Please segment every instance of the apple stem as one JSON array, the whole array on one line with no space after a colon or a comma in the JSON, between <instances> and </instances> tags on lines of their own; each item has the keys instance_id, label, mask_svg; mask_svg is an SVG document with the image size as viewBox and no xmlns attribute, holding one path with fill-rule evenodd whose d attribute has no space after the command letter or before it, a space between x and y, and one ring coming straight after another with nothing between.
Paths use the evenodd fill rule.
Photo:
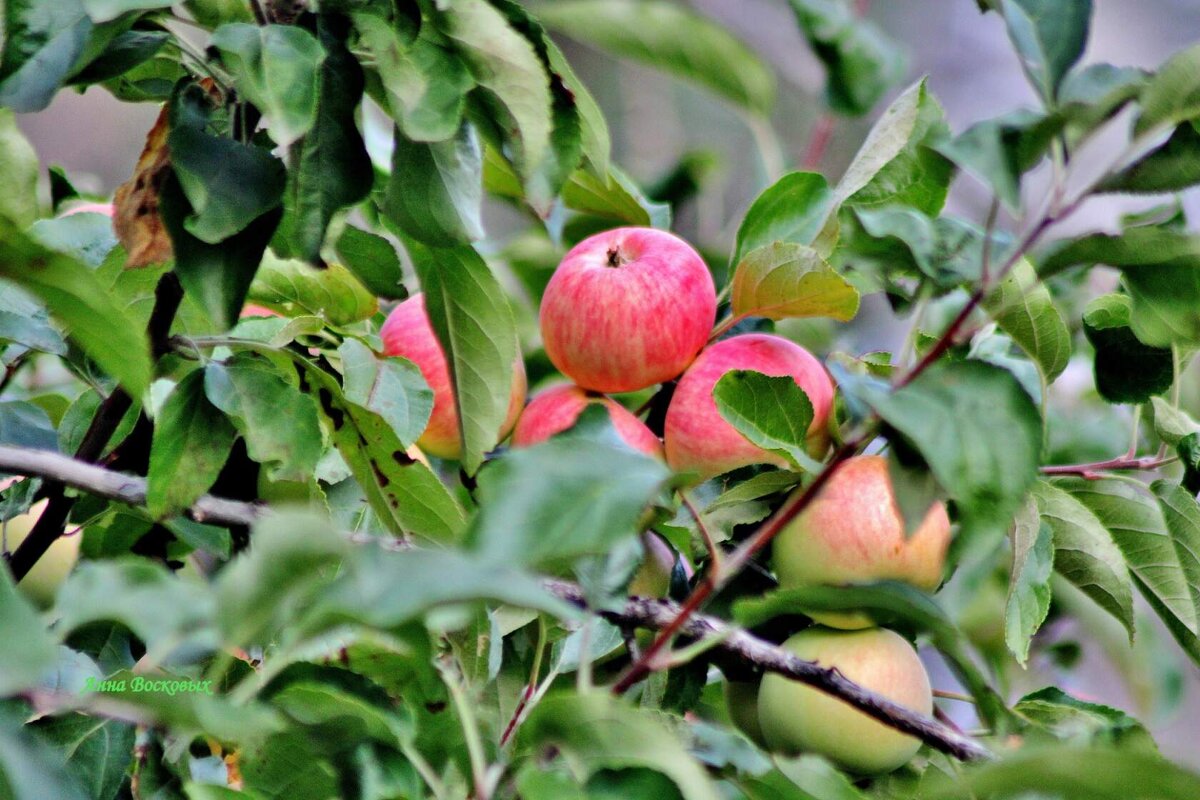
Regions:
<instances>
[{"instance_id":1,"label":"apple stem","mask_svg":"<svg viewBox=\"0 0 1200 800\"><path fill-rule=\"evenodd\" d=\"M613 268L618 268L622 266L627 262L621 253L618 247L614 246L608 249L606 262L608 267Z\"/></svg>"}]
</instances>

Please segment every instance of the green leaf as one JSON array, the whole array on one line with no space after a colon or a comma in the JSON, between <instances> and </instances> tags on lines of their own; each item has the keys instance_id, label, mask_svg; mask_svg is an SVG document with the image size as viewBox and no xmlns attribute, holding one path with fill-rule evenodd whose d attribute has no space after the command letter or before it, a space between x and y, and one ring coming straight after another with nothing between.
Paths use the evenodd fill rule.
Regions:
<instances>
[{"instance_id":1,"label":"green leaf","mask_svg":"<svg viewBox=\"0 0 1200 800\"><path fill-rule=\"evenodd\" d=\"M1036 479L1042 447L1041 416L1027 393L1008 371L977 361L936 363L903 388L890 392L875 384L864 384L859 391L863 399L925 459L938 482L956 502L963 535L985 542L1003 534ZM1004 446L996 447L996 430L1004 430Z\"/></svg>"},{"instance_id":2,"label":"green leaf","mask_svg":"<svg viewBox=\"0 0 1200 800\"><path fill-rule=\"evenodd\" d=\"M788 242L812 246L821 232L829 215L836 205L836 197L823 176L817 173L793 172L783 177L759 195L746 213L738 230L732 263L738 265L752 250L778 242Z\"/></svg>"},{"instance_id":3,"label":"green leaf","mask_svg":"<svg viewBox=\"0 0 1200 800\"><path fill-rule=\"evenodd\" d=\"M71 85L84 86L111 80L125 74L154 57L171 39L171 34L161 31L127 30L117 35L105 46L103 51L80 69L72 74L68 82Z\"/></svg>"},{"instance_id":4,"label":"green leaf","mask_svg":"<svg viewBox=\"0 0 1200 800\"><path fill-rule=\"evenodd\" d=\"M606 179L597 178L592 172L577 170L568 179L562 190L562 202L570 209L634 225L649 226L665 229L670 226L670 205L654 202L647 198L628 176L614 166L609 171Z\"/></svg>"},{"instance_id":5,"label":"green leaf","mask_svg":"<svg viewBox=\"0 0 1200 800\"><path fill-rule=\"evenodd\" d=\"M467 94L475 84L468 67L448 43L435 33L430 25L422 25L418 37L410 43L398 28L379 15L358 12L352 16L362 45L374 58L373 68L378 74L367 88L411 141L438 142L451 138L461 126Z\"/></svg>"},{"instance_id":6,"label":"green leaf","mask_svg":"<svg viewBox=\"0 0 1200 800\"><path fill-rule=\"evenodd\" d=\"M142 329L129 323L112 296L100 283L93 272L74 258L45 248L23 233L7 218L0 217L0 277L10 280L38 297L64 326L74 342L106 372L117 380L132 397L139 397L149 384L151 374L149 344Z\"/></svg>"},{"instance_id":7,"label":"green leaf","mask_svg":"<svg viewBox=\"0 0 1200 800\"><path fill-rule=\"evenodd\" d=\"M859 116L867 113L891 86L903 79L906 68L906 58L897 45L873 22L858 19L847 4L833 0L789 0L802 32L819 60L824 64L827 74L825 92L826 103L837 113L852 116Z\"/></svg>"},{"instance_id":8,"label":"green leaf","mask_svg":"<svg viewBox=\"0 0 1200 800\"><path fill-rule=\"evenodd\" d=\"M62 760L60 754L35 736L24 724L24 713L13 708L0 708L0 789L7 800L44 800L49 797L59 800L89 800L94 796L84 791L78 781L60 767Z\"/></svg>"},{"instance_id":9,"label":"green leaf","mask_svg":"<svg viewBox=\"0 0 1200 800\"><path fill-rule=\"evenodd\" d=\"M705 771L689 753L662 715L652 711L630 707L606 692L594 691L586 693L555 693L544 698L534 709L519 731L518 740L525 746L555 746L575 771L590 775L603 768L644 767L663 773L672 780L686 800L716 800L719 796Z\"/></svg>"},{"instance_id":10,"label":"green leaf","mask_svg":"<svg viewBox=\"0 0 1200 800\"><path fill-rule=\"evenodd\" d=\"M314 402L286 380L267 360L241 353L222 363L210 362L204 372L204 389L209 401L228 416L245 440L250 458L264 465L271 480L305 481L311 478L322 452L322 437Z\"/></svg>"},{"instance_id":11,"label":"green leaf","mask_svg":"<svg viewBox=\"0 0 1200 800\"><path fill-rule=\"evenodd\" d=\"M798 244L776 242L750 251L738 264L731 283L732 288L731 301L733 314L741 316L760 316L777 320L792 317L827 317L844 322L854 318L859 306L859 293L848 281L830 267L813 248Z\"/></svg>"},{"instance_id":12,"label":"green leaf","mask_svg":"<svg viewBox=\"0 0 1200 800\"><path fill-rule=\"evenodd\" d=\"M53 745L62 765L86 788L89 797L99 800L113 800L121 787L134 745L136 727L127 723L88 716L77 713L69 713L62 716L41 718L30 725L40 739Z\"/></svg>"},{"instance_id":13,"label":"green leaf","mask_svg":"<svg viewBox=\"0 0 1200 800\"><path fill-rule=\"evenodd\" d=\"M1124 626L1132 643L1135 621L1132 583L1126 561L1114 538L1101 521L1084 503L1063 489L1040 480L1034 487L1032 494L1043 523L1049 526L1053 534L1054 568Z\"/></svg>"},{"instance_id":14,"label":"green leaf","mask_svg":"<svg viewBox=\"0 0 1200 800\"><path fill-rule=\"evenodd\" d=\"M1163 193L1180 191L1200 183L1200 132L1189 122L1177 127L1169 139L1124 169L1102 181L1095 190L1099 193Z\"/></svg>"},{"instance_id":15,"label":"green leaf","mask_svg":"<svg viewBox=\"0 0 1200 800\"><path fill-rule=\"evenodd\" d=\"M967 281L977 281L980 275L984 242L983 231L967 221L947 216L932 219L916 210L905 206L886 206L878 208L857 207L852 211L865 236L852 241L852 256L857 262L864 256L876 261L889 271L900 265L911 265L911 269L932 279L940 286L951 287ZM991 253L1000 253L1001 236L993 234Z\"/></svg>"},{"instance_id":16,"label":"green leaf","mask_svg":"<svg viewBox=\"0 0 1200 800\"><path fill-rule=\"evenodd\" d=\"M242 308L260 262L281 217L280 209L267 212L253 221L246 229L218 244L209 244L196 237L187 229L186 224L192 209L175 175L171 173L160 188L160 213L164 226L171 238L175 261L175 270L188 296L219 329L226 330L234 325Z\"/></svg>"},{"instance_id":17,"label":"green leaf","mask_svg":"<svg viewBox=\"0 0 1200 800\"><path fill-rule=\"evenodd\" d=\"M1053 737L1079 744L1123 746L1128 749L1139 748L1147 752L1155 752L1157 748L1143 724L1119 709L1081 700L1066 693L1056 687L1048 687L1023 697L1013 708L1036 729L1047 732Z\"/></svg>"},{"instance_id":18,"label":"green leaf","mask_svg":"<svg viewBox=\"0 0 1200 800\"><path fill-rule=\"evenodd\" d=\"M1034 167L1046 156L1053 141L1063 127L1064 119L1061 115L1048 115L1023 109L978 123L953 139L936 145L938 151L989 186L1010 210L1019 210L1021 204L1020 185L1022 175Z\"/></svg>"},{"instance_id":19,"label":"green leaf","mask_svg":"<svg viewBox=\"0 0 1200 800\"><path fill-rule=\"evenodd\" d=\"M1132 327L1132 301L1127 295L1109 294L1096 298L1088 304L1083 317L1084 332L1095 350L1094 371L1096 388L1102 397L1110 403L1146 403L1152 396L1167 391L1174 381L1174 357L1171 349L1146 346L1140 341Z\"/></svg>"},{"instance_id":20,"label":"green leaf","mask_svg":"<svg viewBox=\"0 0 1200 800\"><path fill-rule=\"evenodd\" d=\"M1065 75L1081 57L1087 42L1092 11L1092 0L999 0L999 9L1005 20L1009 35L1031 82L1047 104L1053 104Z\"/></svg>"},{"instance_id":21,"label":"green leaf","mask_svg":"<svg viewBox=\"0 0 1200 800\"><path fill-rule=\"evenodd\" d=\"M852 206L874 206L886 203L900 203L914 207L926 214L937 214L943 207L953 171L953 164L932 148L950 135L942 108L927 88L927 79L923 78L904 91L884 112L876 122L835 189L837 200Z\"/></svg>"},{"instance_id":22,"label":"green leaf","mask_svg":"<svg viewBox=\"0 0 1200 800\"><path fill-rule=\"evenodd\" d=\"M1194 45L1170 57L1145 86L1140 97L1141 113L1133 128L1136 135L1146 134L1153 130L1173 126L1200 116L1200 45Z\"/></svg>"},{"instance_id":23,"label":"green leaf","mask_svg":"<svg viewBox=\"0 0 1200 800\"><path fill-rule=\"evenodd\" d=\"M300 27L274 24L259 26L242 23L231 23L222 26L212 33L211 43L220 53L222 62L231 73L240 92L264 113L273 139L280 146L288 146L309 131L316 119L319 73L326 51L312 34Z\"/></svg>"},{"instance_id":24,"label":"green leaf","mask_svg":"<svg viewBox=\"0 0 1200 800\"><path fill-rule=\"evenodd\" d=\"M813 407L806 394L791 376L768 376L754 371L732 370L721 377L714 386L712 394L717 409L724 420L733 426L749 443L783 456L794 465L811 472L816 466L806 450L808 431L813 419Z\"/></svg>"},{"instance_id":25,"label":"green leaf","mask_svg":"<svg viewBox=\"0 0 1200 800\"><path fill-rule=\"evenodd\" d=\"M408 249L422 286L427 314L447 359L457 407L462 444L462 464L472 475L483 462L483 455L495 446L508 413L513 382L525 378L514 371L514 363L519 357L515 324L504 290L479 254L472 248L427 248L417 243L408 243Z\"/></svg>"},{"instance_id":26,"label":"green leaf","mask_svg":"<svg viewBox=\"0 0 1200 800\"><path fill-rule=\"evenodd\" d=\"M940 773L930 770L922 784L922 797L935 800L965 797L1014 798L1036 793L1051 793L1062 800L1127 800L1132 797L1152 797L1156 800L1190 800L1200 794L1200 776L1168 761L1158 754L1104 747L1083 748L1066 745L1059 747L1027 748L999 760L983 762L962 772Z\"/></svg>"},{"instance_id":27,"label":"green leaf","mask_svg":"<svg viewBox=\"0 0 1200 800\"><path fill-rule=\"evenodd\" d=\"M338 15L320 14L316 23L318 42L310 37L313 47L320 47L327 54L316 72L311 125L290 151L291 164L284 201L285 216L275 241L286 240L288 254L314 264L321 264L321 251L331 219L337 212L366 198L370 193L374 177L372 165L354 118L364 91L363 69L347 48L348 20Z\"/></svg>"},{"instance_id":28,"label":"green leaf","mask_svg":"<svg viewBox=\"0 0 1200 800\"><path fill-rule=\"evenodd\" d=\"M250 144L245 144L232 137L215 135L207 129L214 111L206 91L196 83L181 85L172 98L170 105L170 132L168 138L172 169L192 209L182 225L188 233L207 244L223 243L280 205L286 178L284 164L267 150Z\"/></svg>"},{"instance_id":29,"label":"green leaf","mask_svg":"<svg viewBox=\"0 0 1200 800\"><path fill-rule=\"evenodd\" d=\"M535 447L511 451L480 473L477 494L480 510L468 534L468 541L484 560L502 564L538 566L567 564L581 556L608 553L616 543L633 538L643 512L670 475L661 462L627 448L574 438L556 438Z\"/></svg>"},{"instance_id":30,"label":"green leaf","mask_svg":"<svg viewBox=\"0 0 1200 800\"><path fill-rule=\"evenodd\" d=\"M1169 404L1163 399L1159 397L1152 397L1151 402L1153 410L1153 425L1155 433L1167 444L1171 446L1178 446L1183 439L1191 434L1200 433L1200 425L1185 412Z\"/></svg>"},{"instance_id":31,"label":"green leaf","mask_svg":"<svg viewBox=\"0 0 1200 800\"><path fill-rule=\"evenodd\" d=\"M443 247L469 243L484 236L481 213L482 193L482 151L474 128L465 122L454 137L443 142L427 143L409 141L396 128L392 161L392 172L384 193L382 209L389 220L405 234L425 244Z\"/></svg>"},{"instance_id":32,"label":"green leaf","mask_svg":"<svg viewBox=\"0 0 1200 800\"><path fill-rule=\"evenodd\" d=\"M1111 64L1097 63L1073 70L1067 75L1060 87L1058 99L1058 109L1068 117L1068 131L1088 135L1101 123L1110 118L1123 107L1137 98L1149 75L1146 71L1132 67L1117 67Z\"/></svg>"},{"instance_id":33,"label":"green leaf","mask_svg":"<svg viewBox=\"0 0 1200 800\"><path fill-rule=\"evenodd\" d=\"M408 294L402 283L403 275L399 258L394 246L384 237L347 224L336 242L335 248L344 265L360 280L370 293L388 299L405 299Z\"/></svg>"},{"instance_id":34,"label":"green leaf","mask_svg":"<svg viewBox=\"0 0 1200 800\"><path fill-rule=\"evenodd\" d=\"M1012 533L1012 565L1005 612L1005 641L1009 650L1023 667L1027 662L1031 638L1039 630L1049 611L1051 596L1050 578L1054 567L1054 542L1051 528L1039 518L1036 506L1028 502L1016 516Z\"/></svg>"},{"instance_id":35,"label":"green leaf","mask_svg":"<svg viewBox=\"0 0 1200 800\"><path fill-rule=\"evenodd\" d=\"M37 218L39 209L37 190L39 167L38 156L17 125L15 115L11 109L0 109L0 179L7 189L0 195L0 215L20 227L27 227Z\"/></svg>"},{"instance_id":36,"label":"green leaf","mask_svg":"<svg viewBox=\"0 0 1200 800\"><path fill-rule=\"evenodd\" d=\"M57 659L56 644L47 632L37 612L19 592L12 581L6 562L0 580L0 634L6 642L21 643L19 647L11 646L0 649L0 697L7 697L34 687L48 670L53 667Z\"/></svg>"},{"instance_id":37,"label":"green leaf","mask_svg":"<svg viewBox=\"0 0 1200 800\"><path fill-rule=\"evenodd\" d=\"M61 355L67 355L67 345L61 333L51 324L48 313L44 306L28 293L11 284L5 284L4 291L0 291L0 339L20 344L34 350Z\"/></svg>"},{"instance_id":38,"label":"green leaf","mask_svg":"<svg viewBox=\"0 0 1200 800\"><path fill-rule=\"evenodd\" d=\"M567 0L538 8L538 17L549 27L579 41L607 50L619 57L640 62L698 84L758 116L768 116L774 104L775 86L772 71L755 53L721 26L681 6L659 0Z\"/></svg>"},{"instance_id":39,"label":"green leaf","mask_svg":"<svg viewBox=\"0 0 1200 800\"><path fill-rule=\"evenodd\" d=\"M483 91L474 93L489 121L494 121L512 150L512 160L522 175L528 175L541 161L549 146L552 129L550 80L532 44L511 26L500 11L484 0L457 0L443 12L442 30L452 41Z\"/></svg>"},{"instance_id":40,"label":"green leaf","mask_svg":"<svg viewBox=\"0 0 1200 800\"><path fill-rule=\"evenodd\" d=\"M54 425L44 410L28 401L0 401L0 444L53 451L58 449L58 440Z\"/></svg>"},{"instance_id":41,"label":"green leaf","mask_svg":"<svg viewBox=\"0 0 1200 800\"><path fill-rule=\"evenodd\" d=\"M347 338L338 349L342 362L344 392L347 400L377 413L388 423L402 443L409 445L416 441L426 426L433 407L433 393L415 365L406 359L395 357L381 357L356 340Z\"/></svg>"},{"instance_id":42,"label":"green leaf","mask_svg":"<svg viewBox=\"0 0 1200 800\"><path fill-rule=\"evenodd\" d=\"M594 98L574 72L562 52L548 36L543 35L552 81L556 76L573 98L575 109L579 117L582 154L590 174L597 178L607 175L610 168L611 138L603 112Z\"/></svg>"},{"instance_id":43,"label":"green leaf","mask_svg":"<svg viewBox=\"0 0 1200 800\"><path fill-rule=\"evenodd\" d=\"M0 55L0 105L21 113L40 111L48 106L51 100L82 54L93 26L80 0L58 0L49 4L41 0L9 0L3 5L4 36L3 51Z\"/></svg>"},{"instance_id":44,"label":"green leaf","mask_svg":"<svg viewBox=\"0 0 1200 800\"><path fill-rule=\"evenodd\" d=\"M29 235L45 246L76 258L93 269L100 266L117 244L111 219L107 215L91 212L84 212L51 219L40 219L33 223L28 230Z\"/></svg>"},{"instance_id":45,"label":"green leaf","mask_svg":"<svg viewBox=\"0 0 1200 800\"><path fill-rule=\"evenodd\" d=\"M128 12L169 7L172 3L168 0L82 0L82 4L94 22L99 23L110 21Z\"/></svg>"},{"instance_id":46,"label":"green leaf","mask_svg":"<svg viewBox=\"0 0 1200 800\"><path fill-rule=\"evenodd\" d=\"M370 318L378 311L378 302L373 294L346 268L338 264L316 267L299 260L278 258L268 250L264 255L247 296L251 301L282 310L289 315L305 314L319 317L334 326L344 326Z\"/></svg>"},{"instance_id":47,"label":"green leaf","mask_svg":"<svg viewBox=\"0 0 1200 800\"><path fill-rule=\"evenodd\" d=\"M156 518L170 517L188 507L212 486L229 456L236 437L236 431L225 415L206 398L204 389L205 371L195 370L186 376L170 394L156 418L150 453L146 506L149 513Z\"/></svg>"},{"instance_id":48,"label":"green leaf","mask_svg":"<svg viewBox=\"0 0 1200 800\"><path fill-rule=\"evenodd\" d=\"M849 777L820 756L812 755L803 755L793 759L775 758L778 768L767 773L739 780L740 788L746 791L748 800L864 800L864 795L855 788Z\"/></svg>"},{"instance_id":49,"label":"green leaf","mask_svg":"<svg viewBox=\"0 0 1200 800\"><path fill-rule=\"evenodd\" d=\"M1069 492L1091 510L1111 532L1142 592L1179 639L1176 627L1195 637L1200 630L1200 578L1196 572L1196 554L1200 552L1200 543L1191 538L1192 532L1181 518L1169 528L1164 515L1166 499L1175 499L1164 489L1160 489L1158 498L1152 497L1144 488L1116 479L1096 480L1072 479L1055 484Z\"/></svg>"},{"instance_id":50,"label":"green leaf","mask_svg":"<svg viewBox=\"0 0 1200 800\"><path fill-rule=\"evenodd\" d=\"M64 634L93 623L104 621L121 623L144 643L148 651L163 659L175 650L210 649L216 646L213 597L204 586L179 579L164 566L136 557L81 562L58 591L54 608L59 630Z\"/></svg>"},{"instance_id":51,"label":"green leaf","mask_svg":"<svg viewBox=\"0 0 1200 800\"><path fill-rule=\"evenodd\" d=\"M1066 367L1071 356L1072 338L1063 316L1056 307L1048 289L1040 283L1031 264L1023 259L1015 264L1008 278L1001 282L985 299L983 306L999 325L1038 365L1047 382L1052 382Z\"/></svg>"}]
</instances>

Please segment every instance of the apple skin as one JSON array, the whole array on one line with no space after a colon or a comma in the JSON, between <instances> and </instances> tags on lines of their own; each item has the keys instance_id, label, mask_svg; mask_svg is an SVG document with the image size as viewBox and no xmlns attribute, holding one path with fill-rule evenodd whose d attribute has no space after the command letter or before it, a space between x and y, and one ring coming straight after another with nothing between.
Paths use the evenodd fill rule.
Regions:
<instances>
[{"instance_id":1,"label":"apple skin","mask_svg":"<svg viewBox=\"0 0 1200 800\"><path fill-rule=\"evenodd\" d=\"M904 581L928 592L937 588L942 577L946 553L951 537L950 524L944 503L934 503L911 536L905 537L904 523L895 501L885 456L865 455L848 459L838 467L808 507L782 530L773 542L773 567L783 590L825 584L857 583L888 579ZM826 625L842 628L862 628L873 624L864 614L818 613L809 615Z\"/></svg>"},{"instance_id":2,"label":"apple skin","mask_svg":"<svg viewBox=\"0 0 1200 800\"><path fill-rule=\"evenodd\" d=\"M416 293L401 303L390 313L381 330L385 355L405 357L415 364L434 393L434 404L429 422L416 444L425 452L441 458L459 459L462 449L454 391L445 354L433 330L425 309L423 293ZM514 372L507 415L497 435L501 440L511 431L524 405L526 390L526 377L523 363L518 353L513 365Z\"/></svg>"},{"instance_id":3,"label":"apple skin","mask_svg":"<svg viewBox=\"0 0 1200 800\"><path fill-rule=\"evenodd\" d=\"M590 403L602 404L608 411L613 425L621 439L632 448L661 459L662 455L661 442L645 424L624 407L610 398L589 393L580 387L570 384L562 384L545 389L537 394L523 411L513 431L512 444L517 447L531 446L544 441L572 426Z\"/></svg>"},{"instance_id":4,"label":"apple skin","mask_svg":"<svg viewBox=\"0 0 1200 800\"><path fill-rule=\"evenodd\" d=\"M763 677L758 700L758 714L762 732L771 749L791 756L804 751L819 754L852 772L868 775L889 772L908 762L920 747L920 741L887 726L844 702L813 688L773 673ZM814 626L791 637L782 646L791 653L825 667L836 667L846 678L901 705L926 715L932 714L933 702L928 674L912 646L898 634L880 627L859 631L837 631Z\"/></svg>"},{"instance_id":5,"label":"apple skin","mask_svg":"<svg viewBox=\"0 0 1200 800\"><path fill-rule=\"evenodd\" d=\"M70 535L60 536L49 548L20 582L17 587L30 601L42 608L51 606L57 591L78 560L82 535L77 532ZM46 500L33 505L29 511L8 521L5 527L5 544L8 552L14 552L35 525L46 505Z\"/></svg>"},{"instance_id":6,"label":"apple skin","mask_svg":"<svg viewBox=\"0 0 1200 800\"><path fill-rule=\"evenodd\" d=\"M764 749L768 748L759 719L758 708L760 681L735 681L727 679L724 683L724 697L731 722L753 742Z\"/></svg>"},{"instance_id":7,"label":"apple skin","mask_svg":"<svg viewBox=\"0 0 1200 800\"><path fill-rule=\"evenodd\" d=\"M702 349L716 319L716 295L712 277L704 261L688 243L668 232L655 229L627 227L601 232L582 241L567 253L544 290L540 311L540 323L545 350L553 365L582 388L611 393L639 390L678 377Z\"/></svg>"},{"instance_id":8,"label":"apple skin","mask_svg":"<svg viewBox=\"0 0 1200 800\"><path fill-rule=\"evenodd\" d=\"M645 552L645 557L630 582L627 593L631 596L663 598L669 594L672 576L676 560L676 554L671 548L659 535L647 532L641 536ZM685 576L690 580L695 571L684 557L681 561Z\"/></svg>"},{"instance_id":9,"label":"apple skin","mask_svg":"<svg viewBox=\"0 0 1200 800\"><path fill-rule=\"evenodd\" d=\"M808 450L817 455L828 447L827 427L833 404L834 388L831 378L820 361L802 347L784 338L769 334L744 334L720 341L705 349L679 381L666 413L664 435L667 462L675 471L696 473L704 480L740 467L760 463L787 465L784 459L752 444L721 416L712 397L713 388L721 377L732 370L752 370L771 376L791 376L808 397L813 407L814 415L808 433Z\"/></svg>"}]
</instances>

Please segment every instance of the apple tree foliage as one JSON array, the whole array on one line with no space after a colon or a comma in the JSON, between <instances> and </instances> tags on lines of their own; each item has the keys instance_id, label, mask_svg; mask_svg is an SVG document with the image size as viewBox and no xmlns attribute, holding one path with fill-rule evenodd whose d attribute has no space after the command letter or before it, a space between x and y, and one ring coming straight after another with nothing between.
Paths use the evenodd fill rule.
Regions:
<instances>
[{"instance_id":1,"label":"apple tree foliage","mask_svg":"<svg viewBox=\"0 0 1200 800\"><path fill-rule=\"evenodd\" d=\"M0 72L0 331L0 444L71 454L147 480L144 504L128 505L29 474L0 494L6 521L46 498L81 543L81 559L48 609L35 609L0 569L0 797L22 800L517 798L1189 798L1200 797L1200 776L1167 760L1134 717L1051 686L1021 697L1021 668L1034 660L1069 680L1080 642L1103 644L1144 706L1169 705L1200 657L1200 427L1183 384L1200 341L1200 243L1172 196L1200 181L1200 45L1170 56L1156 72L1081 61L1092 13L1091 0L980 0L980 12L1001 20L1039 102L953 132L925 79L904 87L905 48L840 0L789 0L799 32L824 67L829 114L876 119L858 154L840 176L798 171L772 176L723 242L702 242L724 300L718 334L822 317L832 329L854 319L866 295L882 295L911 331L897 352L821 353L840 387L834 448L887 452L901 510L911 519L936 498L948 499L956 529L950 580L935 596L890 584L775 592L762 552L730 574L706 610L778 642L806 622L794 609L861 609L939 652L975 704L975 736L995 757L964 765L929 746L896 774L859 781L814 756L773 757L735 731L721 701L721 649L682 641L620 697L608 690L638 657L632 633L563 599L545 578L575 581L591 608L619 613L641 550L639 531L657 530L696 572L674 571L672 597L684 601L715 567L695 519L728 555L788 496L829 467L804 449L811 405L792 383L743 372L715 388L721 413L749 439L791 461L792 469L745 468L688 490L695 517L681 506L681 483L659 462L619 446L601 413L542 446L508 453L498 441L518 340L534 383L551 372L530 331L539 293L562 252L585 235L617 225L667 226L705 174L689 161L651 193L614 163L607 120L560 48L569 39L700 86L768 134L778 86L768 64L713 20L668 0L185 0L6 0ZM14 115L44 109L59 91L87 89L165 109L137 202L118 204L119 243L106 216L59 213L83 197L63 170L39 164ZM404 455L427 423L433 395L411 362L379 355L382 312L420 286L453 369L464 443L462 462L425 464ZM1098 194L1161 195L1164 204L1103 231L1064 236L1054 226ZM280 507L250 527L207 523L184 513L204 494ZM944 213L953 181L979 182L994 200L986 219ZM510 246L488 239L482 208L499 200L528 222ZM388 122L387 157L372 159L362 133L366 114ZM1054 384L1080 362L1089 388L1076 403ZM660 424L663 392L623 398ZM247 301L278 315L238 320ZM1124 141L1096 155L1098 133Z\"/></svg>"}]
</instances>

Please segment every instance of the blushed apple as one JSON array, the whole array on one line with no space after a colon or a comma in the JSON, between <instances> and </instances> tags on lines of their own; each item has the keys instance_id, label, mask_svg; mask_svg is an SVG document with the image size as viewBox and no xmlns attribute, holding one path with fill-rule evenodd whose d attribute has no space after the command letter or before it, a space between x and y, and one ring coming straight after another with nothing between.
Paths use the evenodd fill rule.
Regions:
<instances>
[{"instance_id":1,"label":"blushed apple","mask_svg":"<svg viewBox=\"0 0 1200 800\"><path fill-rule=\"evenodd\" d=\"M425 307L423 294L418 293L399 304L389 315L381 330L385 355L405 357L415 364L434 393L434 404L428 425L416 443L422 450L437 457L455 459L460 457L462 448L454 390L445 354L431 326ZM497 434L501 440L512 430L525 400L526 380L523 362L518 354L513 366L514 372L506 418Z\"/></svg>"},{"instance_id":2,"label":"blushed apple","mask_svg":"<svg viewBox=\"0 0 1200 800\"><path fill-rule=\"evenodd\" d=\"M568 252L545 288L539 318L547 356L560 371L581 387L602 392L630 392L678 377L702 349L716 319L716 295L712 277L703 259L688 243L670 233L656 229L627 227L606 231L585 239Z\"/></svg>"},{"instance_id":3,"label":"blushed apple","mask_svg":"<svg viewBox=\"0 0 1200 800\"><path fill-rule=\"evenodd\" d=\"M791 755L806 752L819 754L850 771L866 775L888 772L908 762L921 746L919 740L887 726L835 697L772 672L763 678L758 697L758 715L763 736L772 750ZM929 716L934 704L928 674L912 646L895 632L878 628L849 632L813 627L792 636L781 646L800 658L834 668L859 685L909 709Z\"/></svg>"},{"instance_id":4,"label":"blushed apple","mask_svg":"<svg viewBox=\"0 0 1200 800\"><path fill-rule=\"evenodd\" d=\"M761 747L767 748L768 744L763 734L758 712L758 698L760 687L760 681L738 681L725 679L723 692L730 721L753 742Z\"/></svg>"},{"instance_id":5,"label":"blushed apple","mask_svg":"<svg viewBox=\"0 0 1200 800\"><path fill-rule=\"evenodd\" d=\"M743 466L760 463L787 465L784 459L751 443L720 415L712 395L714 386L721 377L732 370L752 370L771 376L790 376L807 395L813 407L813 419L808 430L809 452L820 453L828 446L827 426L833 403L834 390L832 381L821 362L799 345L773 334L744 334L717 342L704 350L679 381L665 417L664 443L668 463L675 471L696 473L706 479Z\"/></svg>"},{"instance_id":6,"label":"blushed apple","mask_svg":"<svg viewBox=\"0 0 1200 800\"><path fill-rule=\"evenodd\" d=\"M944 503L934 502L915 531L906 536L905 525L896 502L885 456L866 455L850 458L839 466L813 500L773 541L773 565L782 589L825 584L855 583L889 579L903 581L930 592L939 585L952 532ZM809 614L825 624L845 628L860 628L872 624L867 617L857 614L816 613Z\"/></svg>"},{"instance_id":7,"label":"blushed apple","mask_svg":"<svg viewBox=\"0 0 1200 800\"><path fill-rule=\"evenodd\" d=\"M571 384L561 384L541 391L531 401L521 414L513 431L512 442L514 446L531 446L571 427L590 403L605 406L617 434L631 447L656 457L662 458L662 448L659 439L645 424L623 406L610 398L590 392Z\"/></svg>"}]
</instances>

